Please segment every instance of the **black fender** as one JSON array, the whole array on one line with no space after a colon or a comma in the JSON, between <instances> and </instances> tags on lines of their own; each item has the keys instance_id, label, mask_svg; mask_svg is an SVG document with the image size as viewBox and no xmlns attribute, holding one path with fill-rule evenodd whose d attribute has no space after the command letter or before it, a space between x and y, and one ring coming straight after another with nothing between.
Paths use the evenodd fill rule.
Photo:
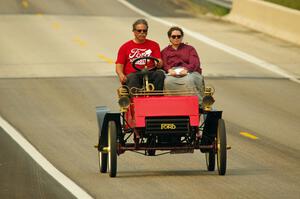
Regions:
<instances>
[{"instance_id":1,"label":"black fender","mask_svg":"<svg viewBox=\"0 0 300 199\"><path fill-rule=\"evenodd\" d=\"M115 121L117 129L117 138L121 133L121 124L120 119L121 113L111 113L109 109L105 106L98 106L100 107L96 107L96 111L98 124L99 131L98 136L98 151L102 151L104 147L106 147L108 144L108 125L109 121Z\"/></svg>"},{"instance_id":2,"label":"black fender","mask_svg":"<svg viewBox=\"0 0 300 199\"><path fill-rule=\"evenodd\" d=\"M216 136L217 131L218 127L218 120L222 118L222 111L209 111L211 112L207 112L207 115L204 124L203 135L201 141L201 145L208 145L212 144ZM203 151L205 151L204 148Z\"/></svg>"}]
</instances>

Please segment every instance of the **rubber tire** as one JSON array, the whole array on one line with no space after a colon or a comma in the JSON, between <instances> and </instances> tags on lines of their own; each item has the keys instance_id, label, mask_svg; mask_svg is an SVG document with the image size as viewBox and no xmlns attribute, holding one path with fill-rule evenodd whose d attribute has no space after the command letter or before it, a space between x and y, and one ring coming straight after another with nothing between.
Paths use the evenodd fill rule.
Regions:
<instances>
[{"instance_id":1,"label":"rubber tire","mask_svg":"<svg viewBox=\"0 0 300 199\"><path fill-rule=\"evenodd\" d=\"M206 161L207 170L210 171L214 171L215 169L215 153L213 149L211 150L210 151L205 153Z\"/></svg>"},{"instance_id":2,"label":"rubber tire","mask_svg":"<svg viewBox=\"0 0 300 199\"><path fill-rule=\"evenodd\" d=\"M109 121L108 126L108 145L109 149L108 156L108 164L109 176L112 177L116 177L117 171L117 134L116 125L115 121Z\"/></svg>"},{"instance_id":3,"label":"rubber tire","mask_svg":"<svg viewBox=\"0 0 300 199\"><path fill-rule=\"evenodd\" d=\"M219 175L225 175L226 171L227 157L227 145L226 134L225 123L223 119L219 119L218 122L217 141L216 145L217 151L217 163L218 171Z\"/></svg>"},{"instance_id":4,"label":"rubber tire","mask_svg":"<svg viewBox=\"0 0 300 199\"><path fill-rule=\"evenodd\" d=\"M147 155L150 156L155 156L156 152L156 150L154 149L148 149L147 151Z\"/></svg>"},{"instance_id":5,"label":"rubber tire","mask_svg":"<svg viewBox=\"0 0 300 199\"><path fill-rule=\"evenodd\" d=\"M154 149L147 149L146 151L146 155L151 156L155 156L156 152L156 150ZM153 138L148 137L150 138L147 138L147 145L148 147L153 140L154 140L155 143L155 138L151 137Z\"/></svg>"},{"instance_id":6,"label":"rubber tire","mask_svg":"<svg viewBox=\"0 0 300 199\"><path fill-rule=\"evenodd\" d=\"M98 151L99 163L99 169L101 173L106 173L107 171L108 155L107 153L99 152Z\"/></svg>"}]
</instances>

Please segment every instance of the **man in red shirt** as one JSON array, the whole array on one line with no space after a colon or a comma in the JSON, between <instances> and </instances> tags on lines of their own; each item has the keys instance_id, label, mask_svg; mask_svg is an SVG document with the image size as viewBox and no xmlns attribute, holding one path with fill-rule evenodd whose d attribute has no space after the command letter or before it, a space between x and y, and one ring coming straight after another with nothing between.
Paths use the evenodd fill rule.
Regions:
<instances>
[{"instance_id":1,"label":"man in red shirt","mask_svg":"<svg viewBox=\"0 0 300 199\"><path fill-rule=\"evenodd\" d=\"M149 56L157 58L159 62L156 67L161 69L162 64L159 44L153 41L146 38L148 30L148 24L146 20L142 19L139 19L133 23L133 28L132 30L134 34L134 39L128 41L122 45L119 49L117 58L116 62L116 72L119 78L121 84L127 84L130 88L133 87L141 88L143 84L143 75L137 72L132 66L132 62L136 59L142 57L149 57ZM149 82L153 83L156 90L163 90L163 86L165 75L163 70L157 70L155 71L149 71L148 78L149 78ZM139 68L143 68L143 61L145 60L141 60L135 65Z\"/></svg>"}]
</instances>

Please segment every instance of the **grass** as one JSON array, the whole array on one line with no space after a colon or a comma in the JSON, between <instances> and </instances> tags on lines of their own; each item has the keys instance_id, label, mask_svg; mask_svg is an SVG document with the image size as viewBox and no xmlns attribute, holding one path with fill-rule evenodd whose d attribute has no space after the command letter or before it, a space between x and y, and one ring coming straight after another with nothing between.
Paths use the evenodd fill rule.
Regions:
<instances>
[{"instance_id":1,"label":"grass","mask_svg":"<svg viewBox=\"0 0 300 199\"><path fill-rule=\"evenodd\" d=\"M205 14L210 13L214 15L221 16L223 16L229 13L230 10L221 6L219 6L205 0L188 0L191 2L195 4L197 4L201 7L202 7L205 13Z\"/></svg>"},{"instance_id":2,"label":"grass","mask_svg":"<svg viewBox=\"0 0 300 199\"><path fill-rule=\"evenodd\" d=\"M230 10L226 8L216 5L205 0L175 0L176 3L184 7L189 10L193 13L197 15L198 14L205 14L203 15L212 14L218 16L223 16L229 13Z\"/></svg>"},{"instance_id":3,"label":"grass","mask_svg":"<svg viewBox=\"0 0 300 199\"><path fill-rule=\"evenodd\" d=\"M298 0L265 0L263 1L267 1L273 3L274 3L287 7L294 9L300 10L300 1Z\"/></svg>"},{"instance_id":4,"label":"grass","mask_svg":"<svg viewBox=\"0 0 300 199\"><path fill-rule=\"evenodd\" d=\"M209 2L206 0L175 0L176 3L191 11L192 13L196 14L200 14L204 15L211 14L218 16L223 16L229 13L230 11L229 9L219 6ZM262 1L267 1L273 3L274 3L287 7L298 10L300 10L300 0L264 0Z\"/></svg>"}]
</instances>

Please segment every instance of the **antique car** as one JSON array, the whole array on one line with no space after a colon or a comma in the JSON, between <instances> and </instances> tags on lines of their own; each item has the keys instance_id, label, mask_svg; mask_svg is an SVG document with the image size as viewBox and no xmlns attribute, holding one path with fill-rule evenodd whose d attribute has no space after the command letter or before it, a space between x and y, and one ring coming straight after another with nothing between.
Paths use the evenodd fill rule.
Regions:
<instances>
[{"instance_id":1,"label":"antique car","mask_svg":"<svg viewBox=\"0 0 300 199\"><path fill-rule=\"evenodd\" d=\"M119 99L120 112L110 112L109 108L105 106L100 106L96 108L97 118L99 129L98 144L95 146L98 151L100 173L104 173L109 172L110 177L115 177L117 174L117 157L128 151L136 152L143 155L150 156L160 155L169 153L173 154L182 153L191 153L198 149L205 154L207 169L209 171L214 171L216 161L219 175L225 175L226 171L227 153L226 133L224 120L222 118L222 111L213 110L212 106L215 100L213 99L214 87L206 87L202 105L199 105L198 98L194 90L182 91L178 90L166 91L155 90L154 85L148 82L148 72L156 69L155 64L158 60L152 57L144 57L134 60L133 66L143 77L144 82L142 88L129 88L123 84L117 91ZM141 63L141 60L145 60L143 70L136 66L137 62Z\"/></svg>"}]
</instances>

